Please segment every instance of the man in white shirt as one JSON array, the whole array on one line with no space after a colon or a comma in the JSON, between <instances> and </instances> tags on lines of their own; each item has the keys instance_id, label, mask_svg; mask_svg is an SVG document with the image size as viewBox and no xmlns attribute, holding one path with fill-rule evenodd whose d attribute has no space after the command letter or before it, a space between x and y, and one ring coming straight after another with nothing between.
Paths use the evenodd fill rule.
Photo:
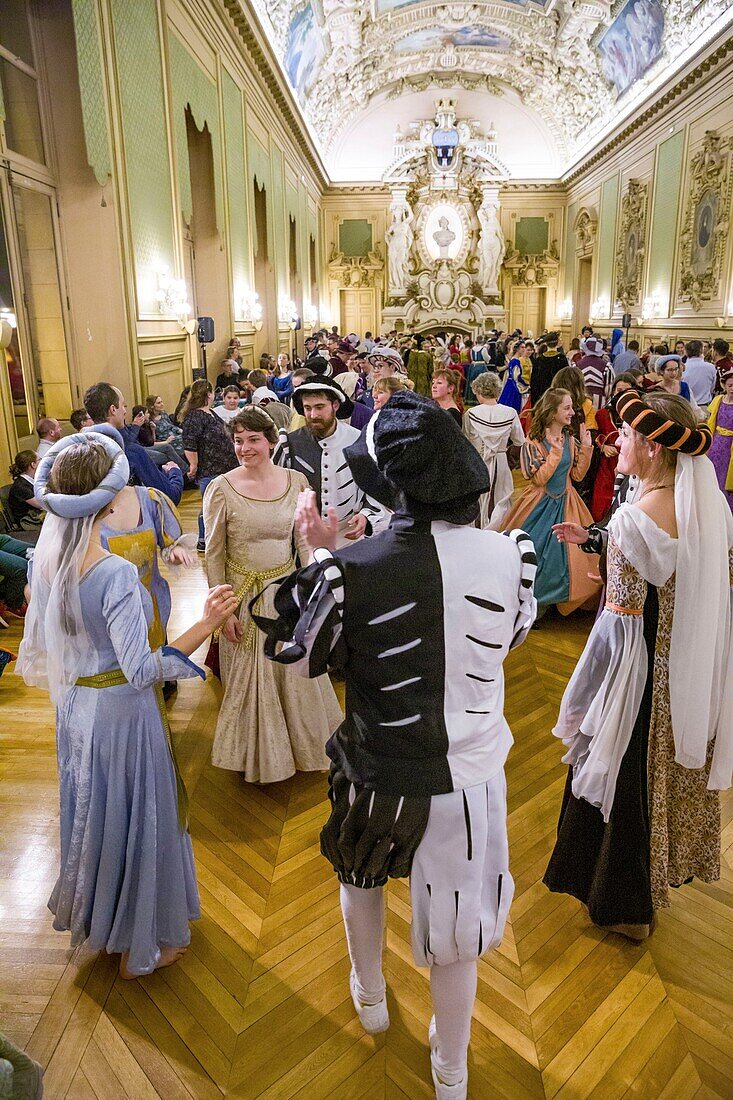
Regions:
<instances>
[{"instance_id":1,"label":"man in white shirt","mask_svg":"<svg viewBox=\"0 0 733 1100\"><path fill-rule=\"evenodd\" d=\"M36 432L39 438L40 442L36 452L39 460L44 457L47 452L61 436L62 430L60 422L53 418L43 417L37 424Z\"/></svg>"},{"instance_id":2,"label":"man in white shirt","mask_svg":"<svg viewBox=\"0 0 733 1100\"><path fill-rule=\"evenodd\" d=\"M685 363L683 378L688 384L693 400L700 408L707 417L707 408L711 401L716 384L717 373L714 365L702 358L702 342L698 340L691 340L686 343L687 359Z\"/></svg>"}]
</instances>

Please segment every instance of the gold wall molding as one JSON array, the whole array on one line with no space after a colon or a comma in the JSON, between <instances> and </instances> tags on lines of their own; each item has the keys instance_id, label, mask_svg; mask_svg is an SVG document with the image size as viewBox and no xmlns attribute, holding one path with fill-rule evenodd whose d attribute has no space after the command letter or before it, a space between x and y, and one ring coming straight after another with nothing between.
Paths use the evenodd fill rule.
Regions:
<instances>
[{"instance_id":1,"label":"gold wall molding","mask_svg":"<svg viewBox=\"0 0 733 1100\"><path fill-rule=\"evenodd\" d=\"M639 303L642 294L644 261L646 252L647 218L649 188L647 183L636 179L630 179L621 201L621 214L616 253L616 298L626 312Z\"/></svg>"},{"instance_id":2,"label":"gold wall molding","mask_svg":"<svg viewBox=\"0 0 733 1100\"><path fill-rule=\"evenodd\" d=\"M677 302L689 304L698 311L704 302L718 299L728 237L733 181L731 169L731 152L733 142L713 129L705 132L702 147L691 157L688 168L688 193L683 223L679 239L679 276Z\"/></svg>"}]
</instances>

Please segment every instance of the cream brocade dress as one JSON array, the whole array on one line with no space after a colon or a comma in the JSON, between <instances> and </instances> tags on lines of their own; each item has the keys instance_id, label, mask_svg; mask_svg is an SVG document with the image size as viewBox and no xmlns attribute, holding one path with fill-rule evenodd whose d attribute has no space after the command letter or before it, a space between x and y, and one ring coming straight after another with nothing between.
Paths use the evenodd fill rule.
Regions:
<instances>
[{"instance_id":1,"label":"cream brocade dress","mask_svg":"<svg viewBox=\"0 0 733 1100\"><path fill-rule=\"evenodd\" d=\"M220 667L224 693L216 729L211 761L215 766L244 773L247 782L269 783L283 781L298 771L326 770L329 765L324 744L342 720L342 713L328 675L306 680L287 666L269 661L263 653L263 638L253 623L247 606L254 595L275 579L288 575L295 567L293 559L294 517L298 494L309 487L305 476L290 470L288 488L282 496L271 501L245 497L234 488L226 474L215 479L208 487L203 504L207 537L206 564L209 584L230 583L241 599L238 613L244 635L238 644L220 636ZM258 613L274 618L275 585L267 589L258 606ZM296 544L304 562L307 551L295 534Z\"/></svg>"}]
</instances>

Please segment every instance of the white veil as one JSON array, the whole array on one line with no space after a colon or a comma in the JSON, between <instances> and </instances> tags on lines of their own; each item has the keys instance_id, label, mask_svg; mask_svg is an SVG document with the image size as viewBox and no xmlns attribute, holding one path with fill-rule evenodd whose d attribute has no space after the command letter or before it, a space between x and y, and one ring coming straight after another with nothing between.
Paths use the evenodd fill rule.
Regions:
<instances>
[{"instance_id":1,"label":"white veil","mask_svg":"<svg viewBox=\"0 0 733 1100\"><path fill-rule=\"evenodd\" d=\"M66 694L79 676L90 648L90 642L82 613L79 590L81 569L88 547L95 515L67 519L48 513L44 522L31 564L32 597L26 615L24 637L20 647L16 670L28 685L44 688L57 706L62 705Z\"/></svg>"}]
</instances>

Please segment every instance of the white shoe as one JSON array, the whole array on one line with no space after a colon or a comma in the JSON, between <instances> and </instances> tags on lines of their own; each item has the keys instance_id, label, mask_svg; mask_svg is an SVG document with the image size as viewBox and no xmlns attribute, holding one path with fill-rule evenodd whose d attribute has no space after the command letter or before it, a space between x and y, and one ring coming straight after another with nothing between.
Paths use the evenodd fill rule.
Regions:
<instances>
[{"instance_id":1,"label":"white shoe","mask_svg":"<svg viewBox=\"0 0 733 1100\"><path fill-rule=\"evenodd\" d=\"M390 1025L386 996L386 991L381 1001L374 1005L361 1005L356 990L356 977L353 968L350 975L350 989L353 1002L363 1028L369 1034L378 1034L387 1030Z\"/></svg>"},{"instance_id":2,"label":"white shoe","mask_svg":"<svg viewBox=\"0 0 733 1100\"><path fill-rule=\"evenodd\" d=\"M432 1016L429 1027L429 1038L431 1057L431 1067L432 1077L435 1089L436 1100L466 1100L467 1096L468 1076L467 1068L464 1076L461 1082L451 1085L443 1083L439 1078L436 1065L438 1040L436 1028L435 1017Z\"/></svg>"}]
</instances>

